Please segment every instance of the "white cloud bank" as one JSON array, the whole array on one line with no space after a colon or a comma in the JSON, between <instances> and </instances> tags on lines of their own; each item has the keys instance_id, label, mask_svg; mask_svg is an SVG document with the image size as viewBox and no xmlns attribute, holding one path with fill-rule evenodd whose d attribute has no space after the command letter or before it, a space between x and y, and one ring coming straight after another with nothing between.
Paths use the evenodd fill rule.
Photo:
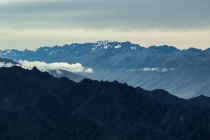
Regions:
<instances>
[{"instance_id":1,"label":"white cloud bank","mask_svg":"<svg viewBox=\"0 0 210 140\"><path fill-rule=\"evenodd\" d=\"M10 67L14 65L12 63L8 63L0 62L0 67Z\"/></svg>"},{"instance_id":2,"label":"white cloud bank","mask_svg":"<svg viewBox=\"0 0 210 140\"><path fill-rule=\"evenodd\" d=\"M16 66L21 66L23 68L27 69L31 69L35 66L41 71L58 70L65 70L70 72L87 73L93 73L93 69L84 67L79 63L74 64L70 64L63 62L46 63L45 62L35 61L32 62L24 60L20 60L18 65ZM0 62L0 67L9 67L14 66L13 64L9 63Z\"/></svg>"}]
</instances>

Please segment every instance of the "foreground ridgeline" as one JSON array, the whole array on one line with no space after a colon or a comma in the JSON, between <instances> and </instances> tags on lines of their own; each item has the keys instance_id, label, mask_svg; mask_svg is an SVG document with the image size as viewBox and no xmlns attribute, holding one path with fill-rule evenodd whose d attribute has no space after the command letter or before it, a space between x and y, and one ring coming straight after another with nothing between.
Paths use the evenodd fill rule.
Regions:
<instances>
[{"instance_id":1,"label":"foreground ridgeline","mask_svg":"<svg viewBox=\"0 0 210 140\"><path fill-rule=\"evenodd\" d=\"M112 81L116 80L122 83L127 83L135 87L138 86L148 90L158 89L162 88L179 97L184 98L189 98L196 97L202 94L210 97L210 49L202 50L191 48L184 50L180 50L172 46L153 46L146 48L130 42L123 42L99 41L94 43L88 43L80 44L76 43L62 46L46 47L41 47L34 51L28 50L21 51L17 50L8 50L0 51L0 57L12 59L16 61L20 60L35 61L43 61L47 63L58 62L66 62L70 64L80 63L85 67L92 68L94 72L92 73L84 73L82 75L91 79L107 81ZM79 77L77 81L82 80Z\"/></svg>"},{"instance_id":2,"label":"foreground ridgeline","mask_svg":"<svg viewBox=\"0 0 210 140\"><path fill-rule=\"evenodd\" d=\"M8 68L0 68L0 132L1 140L11 139L26 140L36 140L40 139L53 140L69 139L76 140L82 140L86 139L93 140L97 139L106 140L120 139L125 140L129 139L134 140L145 139L188 140L192 140L200 139L205 140L210 138L210 99L203 95L192 99L186 100L178 98L161 89L152 91L147 91L141 88L134 88L125 84L121 84L116 81L112 82L94 81L87 79L82 80L80 83L76 83L66 78L56 78L50 75L46 72L42 73L35 67L31 70L26 70L15 66Z\"/></svg>"}]
</instances>

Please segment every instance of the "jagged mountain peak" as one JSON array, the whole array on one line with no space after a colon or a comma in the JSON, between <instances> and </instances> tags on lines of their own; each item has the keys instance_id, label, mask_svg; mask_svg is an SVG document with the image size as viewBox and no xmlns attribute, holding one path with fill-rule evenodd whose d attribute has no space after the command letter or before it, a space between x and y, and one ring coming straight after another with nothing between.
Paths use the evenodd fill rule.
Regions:
<instances>
[{"instance_id":1,"label":"jagged mountain peak","mask_svg":"<svg viewBox=\"0 0 210 140\"><path fill-rule=\"evenodd\" d=\"M36 72L40 72L35 65L32 69L32 71Z\"/></svg>"},{"instance_id":2,"label":"jagged mountain peak","mask_svg":"<svg viewBox=\"0 0 210 140\"><path fill-rule=\"evenodd\" d=\"M193 52L191 53L198 52L203 52L201 51L203 50L199 49L193 47L191 47L185 50L188 52Z\"/></svg>"},{"instance_id":3,"label":"jagged mountain peak","mask_svg":"<svg viewBox=\"0 0 210 140\"><path fill-rule=\"evenodd\" d=\"M106 45L110 43L112 43L112 41L108 40L101 40L99 41L98 41L94 44L99 45Z\"/></svg>"},{"instance_id":4,"label":"jagged mountain peak","mask_svg":"<svg viewBox=\"0 0 210 140\"><path fill-rule=\"evenodd\" d=\"M205 95L202 94L198 96L190 99L191 100L209 100L210 102L210 97L205 96Z\"/></svg>"},{"instance_id":5,"label":"jagged mountain peak","mask_svg":"<svg viewBox=\"0 0 210 140\"><path fill-rule=\"evenodd\" d=\"M136 49L137 47L139 48L141 47L137 44L133 44L130 42L129 41L123 42L111 41L105 40L103 41L98 41L95 43L93 43L93 47L94 46L92 49L93 51L97 49L106 49L104 50L109 49L117 49L126 48L130 48L132 51L132 49Z\"/></svg>"},{"instance_id":6,"label":"jagged mountain peak","mask_svg":"<svg viewBox=\"0 0 210 140\"><path fill-rule=\"evenodd\" d=\"M173 46L164 45L162 46L151 46L147 49L149 49L153 50L167 53L171 53L175 52L180 51L180 50Z\"/></svg>"}]
</instances>

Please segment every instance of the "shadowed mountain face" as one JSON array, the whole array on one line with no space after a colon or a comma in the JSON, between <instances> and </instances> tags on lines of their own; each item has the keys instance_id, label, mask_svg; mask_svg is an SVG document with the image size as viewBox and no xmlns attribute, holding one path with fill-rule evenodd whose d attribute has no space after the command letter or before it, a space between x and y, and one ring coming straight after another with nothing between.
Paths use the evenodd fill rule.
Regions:
<instances>
[{"instance_id":1,"label":"shadowed mountain face","mask_svg":"<svg viewBox=\"0 0 210 140\"><path fill-rule=\"evenodd\" d=\"M122 83L126 83L133 86L139 86L149 90L158 89L162 88L179 97L188 98L195 97L202 94L210 97L210 59L210 49L202 51L194 48L190 48L186 50L180 50L174 47L165 45L157 47L153 46L146 48L140 46L129 42L119 42L99 41L95 43L74 44L61 46L45 47L40 48L34 51L26 50L22 51L14 50L10 50L0 51L0 56L10 58L14 60L42 61L49 62L67 62L71 64L78 62L87 67L93 68L94 72L83 74L91 79L112 81L116 80Z\"/></svg>"},{"instance_id":2,"label":"shadowed mountain face","mask_svg":"<svg viewBox=\"0 0 210 140\"><path fill-rule=\"evenodd\" d=\"M85 79L89 79L87 77L73 73L68 71L62 70L49 70L48 72L49 74L54 76L55 77L59 78L62 77L66 77L73 81L78 82L79 82L84 79L87 78Z\"/></svg>"},{"instance_id":3,"label":"shadowed mountain face","mask_svg":"<svg viewBox=\"0 0 210 140\"><path fill-rule=\"evenodd\" d=\"M87 139L99 139L103 140L128 139L136 140L143 139L168 139L175 140L181 139L185 140L198 139L208 139L210 135L209 117L210 111L207 106L209 98L204 96L192 99L190 104L188 103L190 100L179 99L163 90L147 91L140 88L134 88L125 84L121 84L116 81L112 82L94 81L86 79L78 83L73 82L66 78L56 78L45 72L43 73L34 67L32 70L26 70L16 66L9 68L0 68L0 131L1 139L28 139L32 140L41 139L51 140L70 139L80 140ZM200 106L198 102L205 99L203 106ZM164 99L170 99L173 103L162 100ZM155 98L155 95L160 95L160 98Z\"/></svg>"},{"instance_id":4,"label":"shadowed mountain face","mask_svg":"<svg viewBox=\"0 0 210 140\"><path fill-rule=\"evenodd\" d=\"M2 58L0 58L0 63L9 64L13 64L14 65L18 64L18 63L10 59Z\"/></svg>"}]
</instances>

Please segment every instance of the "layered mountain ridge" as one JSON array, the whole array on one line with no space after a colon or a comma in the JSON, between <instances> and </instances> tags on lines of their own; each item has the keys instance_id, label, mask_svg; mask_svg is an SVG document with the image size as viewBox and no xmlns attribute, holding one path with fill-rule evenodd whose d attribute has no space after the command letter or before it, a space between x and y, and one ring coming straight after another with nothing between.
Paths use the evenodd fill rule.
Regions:
<instances>
[{"instance_id":1,"label":"layered mountain ridge","mask_svg":"<svg viewBox=\"0 0 210 140\"><path fill-rule=\"evenodd\" d=\"M122 84L116 81L111 82L103 81L94 81L87 79L82 80L80 83L76 83L66 78L56 78L50 75L46 72L41 72L35 67L31 70L26 70L20 67L15 66L8 68L0 68L0 127L0 131L1 139L28 139L32 140L41 139L49 139L53 140L62 139L73 139L77 140L84 139L104 139L102 140L125 139L170 139L174 140L179 139L183 140L198 139L208 139L210 135L209 117L210 113L209 104L209 97L202 96L188 100L180 99L163 90L147 91L139 87L134 88L126 84ZM201 99L206 100L201 107L200 103ZM169 98L171 101L166 102Z\"/></svg>"},{"instance_id":2,"label":"layered mountain ridge","mask_svg":"<svg viewBox=\"0 0 210 140\"><path fill-rule=\"evenodd\" d=\"M190 48L186 50L180 50L172 46L152 46L148 48L143 47L137 44L133 44L130 42L123 42L99 41L95 43L88 43L80 44L76 43L62 46L46 47L41 47L34 51L26 50L22 51L14 50L6 50L0 52L1 57L9 58L14 60L43 61L50 63L51 62L67 62L71 64L76 63L80 63L86 67L91 67L94 71L93 73L84 73L83 75L92 79L113 81L117 80L122 83L126 83L133 86L139 86L149 90L158 89L162 88L177 96L184 98L188 98L195 97L202 94L210 97L210 72L210 49L202 50L194 48Z\"/></svg>"}]
</instances>

